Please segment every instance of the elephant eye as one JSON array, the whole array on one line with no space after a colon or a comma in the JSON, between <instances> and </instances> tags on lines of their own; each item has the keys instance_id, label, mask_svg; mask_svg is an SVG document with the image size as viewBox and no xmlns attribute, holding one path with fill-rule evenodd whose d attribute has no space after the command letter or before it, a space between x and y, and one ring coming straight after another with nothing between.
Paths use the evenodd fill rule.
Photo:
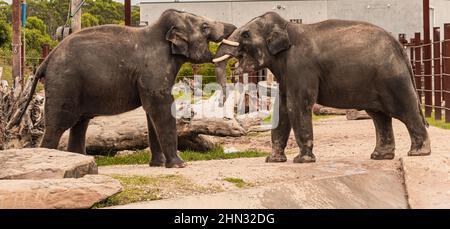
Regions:
<instances>
[{"instance_id":1,"label":"elephant eye","mask_svg":"<svg viewBox=\"0 0 450 229\"><path fill-rule=\"evenodd\" d=\"M250 37L250 35L249 31L244 31L243 33L242 31L241 37L246 39Z\"/></svg>"},{"instance_id":2,"label":"elephant eye","mask_svg":"<svg viewBox=\"0 0 450 229\"><path fill-rule=\"evenodd\" d=\"M210 28L208 24L203 24L201 28L202 32L204 33L208 33Z\"/></svg>"}]
</instances>

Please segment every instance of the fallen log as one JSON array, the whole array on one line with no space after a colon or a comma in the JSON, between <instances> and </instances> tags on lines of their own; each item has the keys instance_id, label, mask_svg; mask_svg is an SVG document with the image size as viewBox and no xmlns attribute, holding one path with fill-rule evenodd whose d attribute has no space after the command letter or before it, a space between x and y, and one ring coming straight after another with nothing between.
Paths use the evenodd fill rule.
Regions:
<instances>
[{"instance_id":1,"label":"fallen log","mask_svg":"<svg viewBox=\"0 0 450 229\"><path fill-rule=\"evenodd\" d=\"M366 112L362 110L363 111L353 110L355 109L351 109L346 111L346 116L347 120L356 120L369 119L371 118Z\"/></svg>"}]
</instances>

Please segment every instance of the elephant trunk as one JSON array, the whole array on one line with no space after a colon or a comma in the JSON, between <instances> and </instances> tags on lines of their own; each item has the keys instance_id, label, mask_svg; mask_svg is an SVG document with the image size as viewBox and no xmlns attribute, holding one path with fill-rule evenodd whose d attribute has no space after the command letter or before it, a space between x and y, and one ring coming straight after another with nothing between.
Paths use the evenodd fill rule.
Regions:
<instances>
[{"instance_id":1,"label":"elephant trunk","mask_svg":"<svg viewBox=\"0 0 450 229\"><path fill-rule=\"evenodd\" d=\"M227 39L223 39L221 43L221 44L217 50L215 57L216 57L213 61L215 64L215 70L218 84L222 87L222 90L224 94L226 91L226 72L228 59L234 56L237 56L237 53L239 48L239 44L236 40L236 31ZM224 95L222 102L223 102L227 99Z\"/></svg>"}]
</instances>

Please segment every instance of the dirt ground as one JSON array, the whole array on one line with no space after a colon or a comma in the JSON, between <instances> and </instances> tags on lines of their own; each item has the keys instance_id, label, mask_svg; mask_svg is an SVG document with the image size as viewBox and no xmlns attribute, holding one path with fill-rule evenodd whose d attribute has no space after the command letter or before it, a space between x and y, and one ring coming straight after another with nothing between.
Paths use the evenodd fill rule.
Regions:
<instances>
[{"instance_id":1,"label":"dirt ground","mask_svg":"<svg viewBox=\"0 0 450 229\"><path fill-rule=\"evenodd\" d=\"M317 163L307 164L293 164L292 159L299 151L292 132L290 137L287 149L288 157L288 163L265 163L263 158L247 158L224 160L203 161L189 162L187 168L181 169L151 168L145 165L108 166L99 168L100 174L151 176L158 176L171 174L183 176L191 181L193 185L217 192L262 186L279 182L295 182L362 173L370 171L393 171L398 174L399 183L402 178L399 156L406 156L410 146L410 139L406 127L400 122L395 119L393 123L396 143L396 156L395 160L375 161L369 159L375 145L375 132L372 120L365 120L349 121L343 116L320 119L314 123L314 152L317 159ZM239 138L218 138L214 137L214 141L223 144L224 148L233 147L241 150L256 149L270 152L270 132L265 132ZM433 155L450 155L450 131L430 126L428 130L430 135ZM227 181L230 177L242 180L246 184L239 187L235 183ZM202 192L182 192L182 195L196 195ZM176 196L162 195L171 198ZM164 188L160 189L164 192Z\"/></svg>"}]
</instances>

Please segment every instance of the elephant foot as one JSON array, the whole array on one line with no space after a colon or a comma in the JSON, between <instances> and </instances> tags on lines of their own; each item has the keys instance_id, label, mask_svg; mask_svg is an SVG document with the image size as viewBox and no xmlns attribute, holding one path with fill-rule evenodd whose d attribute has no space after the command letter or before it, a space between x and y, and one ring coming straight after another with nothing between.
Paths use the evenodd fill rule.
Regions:
<instances>
[{"instance_id":1,"label":"elephant foot","mask_svg":"<svg viewBox=\"0 0 450 229\"><path fill-rule=\"evenodd\" d=\"M312 163L316 161L316 159L314 155L315 154L310 153L312 154L308 154L300 155L300 154L295 157L293 161L295 163Z\"/></svg>"},{"instance_id":2,"label":"elephant foot","mask_svg":"<svg viewBox=\"0 0 450 229\"><path fill-rule=\"evenodd\" d=\"M160 167L165 166L166 162L165 156L161 153L160 155L158 154L152 154L152 157L150 163L149 162L150 167Z\"/></svg>"},{"instance_id":3,"label":"elephant foot","mask_svg":"<svg viewBox=\"0 0 450 229\"><path fill-rule=\"evenodd\" d=\"M177 158L177 159L169 161L166 161L165 166L167 168L183 168L187 166L187 165L184 161L179 158Z\"/></svg>"},{"instance_id":4,"label":"elephant foot","mask_svg":"<svg viewBox=\"0 0 450 229\"><path fill-rule=\"evenodd\" d=\"M266 162L268 163L275 162L273 163L282 162L286 162L287 160L287 156L286 158L285 154L272 154L266 157Z\"/></svg>"},{"instance_id":5,"label":"elephant foot","mask_svg":"<svg viewBox=\"0 0 450 229\"><path fill-rule=\"evenodd\" d=\"M427 156L431 154L431 148L429 139L425 140L420 148L412 149L408 152L408 156Z\"/></svg>"},{"instance_id":6,"label":"elephant foot","mask_svg":"<svg viewBox=\"0 0 450 229\"><path fill-rule=\"evenodd\" d=\"M431 154L431 150L430 147L423 147L419 149L410 150L407 155L410 156L427 156Z\"/></svg>"},{"instance_id":7,"label":"elephant foot","mask_svg":"<svg viewBox=\"0 0 450 229\"><path fill-rule=\"evenodd\" d=\"M371 159L376 160L390 160L394 159L395 155L394 150L387 151L375 150L371 155Z\"/></svg>"},{"instance_id":8,"label":"elephant foot","mask_svg":"<svg viewBox=\"0 0 450 229\"><path fill-rule=\"evenodd\" d=\"M151 166L149 167L161 167L165 166L166 162L165 164L165 161L151 161L149 165Z\"/></svg>"}]
</instances>

